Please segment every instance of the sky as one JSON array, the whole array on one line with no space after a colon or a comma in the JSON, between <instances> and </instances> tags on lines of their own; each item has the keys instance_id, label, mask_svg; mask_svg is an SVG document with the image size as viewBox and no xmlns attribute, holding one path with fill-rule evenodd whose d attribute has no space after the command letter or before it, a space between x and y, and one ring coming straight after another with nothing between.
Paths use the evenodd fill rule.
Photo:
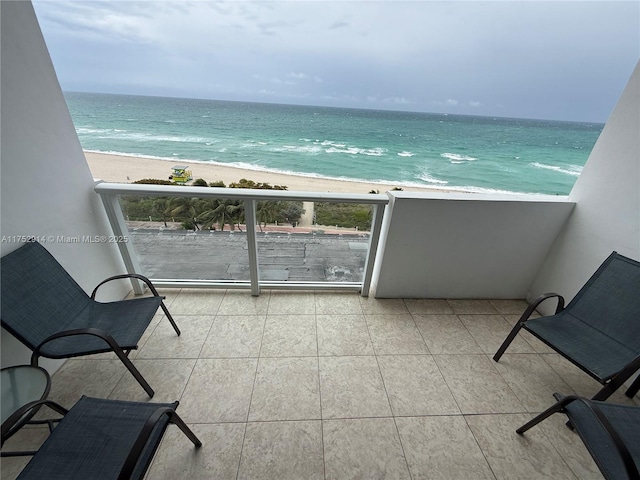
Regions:
<instances>
[{"instance_id":1,"label":"sky","mask_svg":"<svg viewBox=\"0 0 640 480\"><path fill-rule=\"evenodd\" d=\"M61 85L64 91L76 91L344 107L605 123L640 57L640 1L591 1L377 1L271 0L249 1L97 1L32 0Z\"/></svg>"}]
</instances>

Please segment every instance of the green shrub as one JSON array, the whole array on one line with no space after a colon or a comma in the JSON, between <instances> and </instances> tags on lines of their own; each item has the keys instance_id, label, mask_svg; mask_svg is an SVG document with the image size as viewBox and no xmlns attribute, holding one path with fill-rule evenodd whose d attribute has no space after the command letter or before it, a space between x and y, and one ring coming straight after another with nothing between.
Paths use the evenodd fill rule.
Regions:
<instances>
[{"instance_id":1,"label":"green shrub","mask_svg":"<svg viewBox=\"0 0 640 480\"><path fill-rule=\"evenodd\" d=\"M133 195L121 196L121 203L124 216L127 220L147 221L180 222L184 229L197 229L198 225L193 222L195 217L200 225L208 227L216 223L220 223L232 225L244 222L244 206L243 202L220 199L202 199L187 197L148 197ZM301 202L279 201L260 201L258 205L258 220L262 223L289 223L296 226L304 212ZM273 186L267 183L257 183L251 180L242 179L229 185L230 188L243 188L281 190L287 190L286 186L277 185ZM178 185L168 180L152 179L143 179L133 183L141 184L164 185ZM192 185L226 188L225 182L220 181L208 183L203 179L196 179Z\"/></svg>"},{"instance_id":2,"label":"green shrub","mask_svg":"<svg viewBox=\"0 0 640 480\"><path fill-rule=\"evenodd\" d=\"M327 203L323 202L315 204L316 223L322 225L331 226L335 225L345 228L353 228L358 227L359 230L369 230L371 226L371 207L368 205L337 203Z\"/></svg>"},{"instance_id":3,"label":"green shrub","mask_svg":"<svg viewBox=\"0 0 640 480\"><path fill-rule=\"evenodd\" d=\"M146 178L148 179L143 179L132 182L135 184L145 184L164 185L177 185L177 184L173 182L168 180L156 179Z\"/></svg>"}]
</instances>

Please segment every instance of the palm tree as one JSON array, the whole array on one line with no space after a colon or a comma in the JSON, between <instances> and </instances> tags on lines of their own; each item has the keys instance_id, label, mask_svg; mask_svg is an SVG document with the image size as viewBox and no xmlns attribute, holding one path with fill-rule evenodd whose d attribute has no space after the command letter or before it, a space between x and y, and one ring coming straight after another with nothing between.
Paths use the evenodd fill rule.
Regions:
<instances>
[{"instance_id":1,"label":"palm tree","mask_svg":"<svg viewBox=\"0 0 640 480\"><path fill-rule=\"evenodd\" d=\"M244 206L237 201L233 201L228 199L208 199L200 202L199 207L200 212L196 219L202 223L204 228L210 228L214 224L218 224L221 230L224 229L225 223L229 224L230 230L234 230L235 225L244 215Z\"/></svg>"},{"instance_id":2,"label":"palm tree","mask_svg":"<svg viewBox=\"0 0 640 480\"><path fill-rule=\"evenodd\" d=\"M257 202L256 211L256 218L260 227L260 231L264 231L261 229L268 223L274 223L278 219L278 215L280 210L280 206L281 202L275 201L261 201Z\"/></svg>"},{"instance_id":3,"label":"palm tree","mask_svg":"<svg viewBox=\"0 0 640 480\"><path fill-rule=\"evenodd\" d=\"M171 216L171 208L172 210L171 198L167 197L161 197L154 199L152 209L153 213L161 218L163 222L165 227L167 227L167 221Z\"/></svg>"},{"instance_id":4,"label":"palm tree","mask_svg":"<svg viewBox=\"0 0 640 480\"><path fill-rule=\"evenodd\" d=\"M199 230L197 219L199 212L199 208L200 199L191 197L175 197L170 200L170 205L168 208L169 212L172 217L180 217L186 220L187 223L193 226L194 230Z\"/></svg>"}]
</instances>

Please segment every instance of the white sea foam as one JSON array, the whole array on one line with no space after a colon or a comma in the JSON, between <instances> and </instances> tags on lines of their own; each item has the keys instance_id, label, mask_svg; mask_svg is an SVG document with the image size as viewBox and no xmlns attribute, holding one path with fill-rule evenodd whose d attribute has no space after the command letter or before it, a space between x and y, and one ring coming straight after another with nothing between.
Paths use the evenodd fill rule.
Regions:
<instances>
[{"instance_id":1,"label":"white sea foam","mask_svg":"<svg viewBox=\"0 0 640 480\"><path fill-rule=\"evenodd\" d=\"M566 168L544 164L537 162L529 164L537 168L546 169L573 176L578 177L582 171L583 167L578 165L570 165Z\"/></svg>"},{"instance_id":2,"label":"white sea foam","mask_svg":"<svg viewBox=\"0 0 640 480\"><path fill-rule=\"evenodd\" d=\"M380 147L368 148L363 148L352 146L332 140L322 140L318 139L314 140L306 138L301 138L298 140L309 143L313 143L314 147L306 146L285 145L282 147L273 147L270 151L281 151L305 153L310 153L314 154L324 152L328 154L332 154L336 153L341 154L355 155L376 156L385 156L388 150ZM403 152L407 154L412 152Z\"/></svg>"},{"instance_id":3,"label":"white sea foam","mask_svg":"<svg viewBox=\"0 0 640 480\"><path fill-rule=\"evenodd\" d=\"M122 139L140 142L157 142L194 143L210 144L219 142L219 140L200 136L176 135L153 135L146 133L132 132L121 129L97 129L82 127L75 129L79 135L99 134L99 138Z\"/></svg>"},{"instance_id":4,"label":"white sea foam","mask_svg":"<svg viewBox=\"0 0 640 480\"><path fill-rule=\"evenodd\" d=\"M143 141L163 141L181 143L205 143L211 140L211 139L203 137L193 136L184 136L169 135L165 136L153 136L143 137Z\"/></svg>"},{"instance_id":5,"label":"white sea foam","mask_svg":"<svg viewBox=\"0 0 640 480\"><path fill-rule=\"evenodd\" d=\"M428 183L433 184L445 185L449 183L449 182L444 180L438 179L434 177L427 173L422 174L418 176L419 179Z\"/></svg>"},{"instance_id":6,"label":"white sea foam","mask_svg":"<svg viewBox=\"0 0 640 480\"><path fill-rule=\"evenodd\" d=\"M398 152L397 155L403 157L411 157L415 155L413 152L407 151L401 151L403 152Z\"/></svg>"},{"instance_id":7,"label":"white sea foam","mask_svg":"<svg viewBox=\"0 0 640 480\"><path fill-rule=\"evenodd\" d=\"M441 157L449 159L451 163L463 163L477 160L477 158L466 155L445 152L440 155Z\"/></svg>"},{"instance_id":8,"label":"white sea foam","mask_svg":"<svg viewBox=\"0 0 640 480\"><path fill-rule=\"evenodd\" d=\"M339 146L339 144L335 144L330 147L325 149L324 151L329 154L334 153L343 153L351 155L381 156L385 155L387 150L383 148L379 148L363 149L365 148Z\"/></svg>"},{"instance_id":9,"label":"white sea foam","mask_svg":"<svg viewBox=\"0 0 640 480\"><path fill-rule=\"evenodd\" d=\"M387 150L383 148L377 147L379 148L368 149L361 152L362 154L370 156L384 156Z\"/></svg>"},{"instance_id":10,"label":"white sea foam","mask_svg":"<svg viewBox=\"0 0 640 480\"><path fill-rule=\"evenodd\" d=\"M111 132L115 130L107 129L100 129L85 127L78 127L75 131L79 134L105 134ZM119 131L123 131L125 130L121 130Z\"/></svg>"},{"instance_id":11,"label":"white sea foam","mask_svg":"<svg viewBox=\"0 0 640 480\"><path fill-rule=\"evenodd\" d=\"M285 145L280 147L275 147L269 148L269 151L276 152L298 153L307 154L316 154L321 153L322 149L321 147L314 145L303 145L299 146L295 145Z\"/></svg>"}]
</instances>

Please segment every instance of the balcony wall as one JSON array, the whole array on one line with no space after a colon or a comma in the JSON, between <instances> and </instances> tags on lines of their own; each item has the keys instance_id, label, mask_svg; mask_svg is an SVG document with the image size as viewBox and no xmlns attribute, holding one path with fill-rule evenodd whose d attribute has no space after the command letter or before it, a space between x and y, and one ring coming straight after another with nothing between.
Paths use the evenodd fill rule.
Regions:
<instances>
[{"instance_id":1,"label":"balcony wall","mask_svg":"<svg viewBox=\"0 0 640 480\"><path fill-rule=\"evenodd\" d=\"M548 252L575 205L564 197L512 195L426 194L403 192L388 192L391 199L384 225L380 248L372 283L376 298L524 298Z\"/></svg>"},{"instance_id":2,"label":"balcony wall","mask_svg":"<svg viewBox=\"0 0 640 480\"><path fill-rule=\"evenodd\" d=\"M101 279L122 271L122 263L116 245L64 243L63 238L81 235L108 235L110 231L102 203L93 190L94 183L77 136L34 12L30 2L0 2L1 32L1 94L2 100L1 123L1 232L3 240L0 246L3 255L18 247L25 236L34 236L45 242L47 247L67 268L82 287L90 292ZM10 335L2 331L2 366L29 362L30 353ZM108 285L103 293L106 298L122 298L130 287L125 281L120 284Z\"/></svg>"}]
</instances>

